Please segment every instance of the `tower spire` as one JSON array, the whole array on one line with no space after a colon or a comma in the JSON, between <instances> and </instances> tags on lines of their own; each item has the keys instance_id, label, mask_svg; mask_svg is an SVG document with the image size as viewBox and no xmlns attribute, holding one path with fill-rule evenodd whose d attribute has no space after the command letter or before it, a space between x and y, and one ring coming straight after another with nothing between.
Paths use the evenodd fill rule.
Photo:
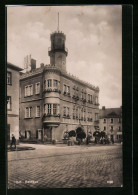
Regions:
<instances>
[{"instance_id":1,"label":"tower spire","mask_svg":"<svg viewBox=\"0 0 138 195\"><path fill-rule=\"evenodd\" d=\"M58 26L57 31L59 31L59 11L58 14Z\"/></svg>"}]
</instances>

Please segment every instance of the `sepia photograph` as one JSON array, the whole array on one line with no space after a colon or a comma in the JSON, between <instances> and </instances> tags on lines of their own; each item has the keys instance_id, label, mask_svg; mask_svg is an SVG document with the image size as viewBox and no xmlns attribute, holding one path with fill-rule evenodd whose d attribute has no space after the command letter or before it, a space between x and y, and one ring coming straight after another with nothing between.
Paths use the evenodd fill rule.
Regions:
<instances>
[{"instance_id":1,"label":"sepia photograph","mask_svg":"<svg viewBox=\"0 0 138 195\"><path fill-rule=\"evenodd\" d=\"M123 187L123 152L122 99L122 5L108 5L44 6L6 5L7 32L7 130L7 189L35 189L70 188L78 188Z\"/></svg>"}]
</instances>

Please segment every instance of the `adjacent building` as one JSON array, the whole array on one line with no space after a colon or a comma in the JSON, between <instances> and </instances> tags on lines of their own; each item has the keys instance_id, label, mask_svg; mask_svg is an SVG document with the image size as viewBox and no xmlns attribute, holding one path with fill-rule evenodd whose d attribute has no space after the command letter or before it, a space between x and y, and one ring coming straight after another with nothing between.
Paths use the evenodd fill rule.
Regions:
<instances>
[{"instance_id":1,"label":"adjacent building","mask_svg":"<svg viewBox=\"0 0 138 195\"><path fill-rule=\"evenodd\" d=\"M11 139L13 133L18 141L19 138L19 79L20 75L19 71L23 70L22 69L10 63L7 63L7 137L8 143Z\"/></svg>"},{"instance_id":2,"label":"adjacent building","mask_svg":"<svg viewBox=\"0 0 138 195\"><path fill-rule=\"evenodd\" d=\"M65 131L75 130L79 129L83 129L86 133L89 131L94 132L99 118L99 101L98 103L99 95L99 88L92 85L83 81L76 77L66 72L66 58L68 54L68 50L65 46L66 35L58 30L57 32L52 33L50 37L51 41L51 47L47 50L50 57L50 64L48 65L41 64L39 68L36 68L35 62L31 63L29 69L26 70L26 73L23 73L20 78L20 131L21 135L24 139L39 140L43 140L46 136L48 141L54 140L61 141L63 137Z\"/></svg>"},{"instance_id":3,"label":"adjacent building","mask_svg":"<svg viewBox=\"0 0 138 195\"><path fill-rule=\"evenodd\" d=\"M105 131L106 134L108 138L112 139L116 142L121 142L122 140L122 107L118 108L105 108L105 106L103 106L102 109L99 110L99 123L100 131Z\"/></svg>"}]
</instances>

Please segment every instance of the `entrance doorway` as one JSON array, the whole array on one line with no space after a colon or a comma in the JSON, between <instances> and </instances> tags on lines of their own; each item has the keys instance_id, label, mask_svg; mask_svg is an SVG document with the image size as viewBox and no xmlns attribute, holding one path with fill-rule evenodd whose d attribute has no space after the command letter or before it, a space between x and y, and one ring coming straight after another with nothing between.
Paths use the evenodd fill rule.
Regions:
<instances>
[{"instance_id":1,"label":"entrance doorway","mask_svg":"<svg viewBox=\"0 0 138 195\"><path fill-rule=\"evenodd\" d=\"M47 140L48 141L52 141L52 127L50 127L46 126L44 129L44 138L46 134Z\"/></svg>"},{"instance_id":2,"label":"entrance doorway","mask_svg":"<svg viewBox=\"0 0 138 195\"><path fill-rule=\"evenodd\" d=\"M36 133L36 138L39 140L43 139L42 138L42 130L40 129L38 129Z\"/></svg>"}]
</instances>

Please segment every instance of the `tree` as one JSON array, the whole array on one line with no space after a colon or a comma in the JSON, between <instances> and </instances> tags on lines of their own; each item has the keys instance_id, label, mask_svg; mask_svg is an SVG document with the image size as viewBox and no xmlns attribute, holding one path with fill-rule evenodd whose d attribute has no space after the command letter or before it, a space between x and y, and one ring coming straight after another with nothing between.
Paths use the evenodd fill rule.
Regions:
<instances>
[{"instance_id":1,"label":"tree","mask_svg":"<svg viewBox=\"0 0 138 195\"><path fill-rule=\"evenodd\" d=\"M81 142L83 141L81 140L86 138L86 134L83 129L79 127L76 131L76 139L79 140L79 145Z\"/></svg>"},{"instance_id":2,"label":"tree","mask_svg":"<svg viewBox=\"0 0 138 195\"><path fill-rule=\"evenodd\" d=\"M102 134L98 131L95 131L93 134L93 135L95 138L95 143L98 143L100 139L101 135Z\"/></svg>"},{"instance_id":3,"label":"tree","mask_svg":"<svg viewBox=\"0 0 138 195\"><path fill-rule=\"evenodd\" d=\"M72 130L68 133L69 135L69 137L75 137L76 136L76 132L73 130Z\"/></svg>"},{"instance_id":4,"label":"tree","mask_svg":"<svg viewBox=\"0 0 138 195\"><path fill-rule=\"evenodd\" d=\"M105 138L106 134L104 131L101 131L101 137L104 138Z\"/></svg>"}]
</instances>

